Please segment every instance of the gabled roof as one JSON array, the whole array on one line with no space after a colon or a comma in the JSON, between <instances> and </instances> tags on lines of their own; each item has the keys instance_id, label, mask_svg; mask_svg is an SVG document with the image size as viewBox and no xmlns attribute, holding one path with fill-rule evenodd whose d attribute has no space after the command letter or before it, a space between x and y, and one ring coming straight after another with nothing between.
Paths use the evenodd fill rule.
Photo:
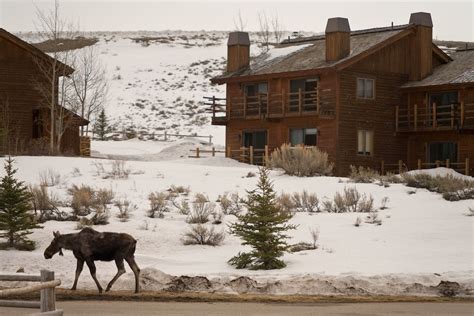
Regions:
<instances>
[{"instance_id":1,"label":"gabled roof","mask_svg":"<svg viewBox=\"0 0 474 316\"><path fill-rule=\"evenodd\" d=\"M325 34L311 37L287 40L283 41L282 44L266 53L259 56L252 61L250 66L234 72L227 72L210 80L216 83L223 83L234 78L253 76L257 76L297 72L322 71L327 69L340 70L356 62L402 38L414 32L414 25L409 24L403 25L352 31L350 40L351 44L350 54L346 57L336 61L326 61L326 51ZM434 52L447 62L450 57L433 45ZM290 53L280 53L285 49Z\"/></svg>"},{"instance_id":2,"label":"gabled roof","mask_svg":"<svg viewBox=\"0 0 474 316\"><path fill-rule=\"evenodd\" d=\"M466 84L474 84L474 49L470 49L466 50L462 50L454 52L450 54L452 61L446 64L441 65L435 68L434 69L432 74L424 79L419 81L409 82L403 85L402 88L414 88L432 86Z\"/></svg>"},{"instance_id":3,"label":"gabled roof","mask_svg":"<svg viewBox=\"0 0 474 316\"><path fill-rule=\"evenodd\" d=\"M38 57L49 61L54 60L54 58L45 53L36 47L24 41L2 28L0 28L0 38L3 38L9 41L23 49ZM72 74L74 71L74 69L67 65L59 61L60 67L65 67L65 74L68 75Z\"/></svg>"}]
</instances>

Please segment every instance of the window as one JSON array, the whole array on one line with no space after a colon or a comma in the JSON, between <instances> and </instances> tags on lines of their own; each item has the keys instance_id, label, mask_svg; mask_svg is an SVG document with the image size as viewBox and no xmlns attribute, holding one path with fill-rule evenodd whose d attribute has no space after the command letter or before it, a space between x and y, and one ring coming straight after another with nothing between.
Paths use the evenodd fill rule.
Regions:
<instances>
[{"instance_id":1,"label":"window","mask_svg":"<svg viewBox=\"0 0 474 316\"><path fill-rule=\"evenodd\" d=\"M317 129L315 128L308 128L304 129L290 129L290 141L291 145L295 146L297 145L316 146L317 144Z\"/></svg>"},{"instance_id":2,"label":"window","mask_svg":"<svg viewBox=\"0 0 474 316\"><path fill-rule=\"evenodd\" d=\"M363 130L358 130L358 153L359 155L370 156L373 154L373 138L374 134L373 131Z\"/></svg>"},{"instance_id":3,"label":"window","mask_svg":"<svg viewBox=\"0 0 474 316\"><path fill-rule=\"evenodd\" d=\"M244 131L243 134L243 146L249 148L247 147L253 146L255 150L256 149L264 149L267 144L267 131L265 130L263 130L258 131Z\"/></svg>"},{"instance_id":4,"label":"window","mask_svg":"<svg viewBox=\"0 0 474 316\"><path fill-rule=\"evenodd\" d=\"M458 147L456 142L435 142L429 143L428 154L428 159L430 163L434 163L437 161L445 161L448 159L452 162L457 162Z\"/></svg>"},{"instance_id":5,"label":"window","mask_svg":"<svg viewBox=\"0 0 474 316\"><path fill-rule=\"evenodd\" d=\"M246 111L247 115L256 115L260 113L265 113L267 106L267 101L268 83L257 83L245 85L245 96L247 104Z\"/></svg>"},{"instance_id":6,"label":"window","mask_svg":"<svg viewBox=\"0 0 474 316\"><path fill-rule=\"evenodd\" d=\"M302 98L303 98L302 106L304 111L312 111L316 110L317 94L316 96L318 78L308 78L304 79L298 79L290 80L290 98L289 111L299 111L299 91L301 90L303 94Z\"/></svg>"},{"instance_id":7,"label":"window","mask_svg":"<svg viewBox=\"0 0 474 316\"><path fill-rule=\"evenodd\" d=\"M245 86L245 90L246 96L251 96L249 97L257 96L260 94L266 94L268 90L268 84L266 83L257 83L255 84L249 84Z\"/></svg>"},{"instance_id":8,"label":"window","mask_svg":"<svg viewBox=\"0 0 474 316\"><path fill-rule=\"evenodd\" d=\"M357 81L357 98L368 99L374 99L375 85L375 81L374 79L362 78L358 78Z\"/></svg>"}]
</instances>

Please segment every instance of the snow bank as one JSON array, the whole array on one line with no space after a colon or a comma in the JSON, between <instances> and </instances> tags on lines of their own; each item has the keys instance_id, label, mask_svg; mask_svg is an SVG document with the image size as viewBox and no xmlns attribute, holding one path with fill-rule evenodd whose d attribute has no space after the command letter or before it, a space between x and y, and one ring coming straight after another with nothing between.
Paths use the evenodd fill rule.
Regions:
<instances>
[{"instance_id":1,"label":"snow bank","mask_svg":"<svg viewBox=\"0 0 474 316\"><path fill-rule=\"evenodd\" d=\"M457 178L469 180L474 180L474 178L473 177L464 175L452 169L443 167L439 167L437 168L418 170L413 170L406 173L411 174L427 174L434 177L439 176L444 177L448 176L452 176Z\"/></svg>"}]
</instances>

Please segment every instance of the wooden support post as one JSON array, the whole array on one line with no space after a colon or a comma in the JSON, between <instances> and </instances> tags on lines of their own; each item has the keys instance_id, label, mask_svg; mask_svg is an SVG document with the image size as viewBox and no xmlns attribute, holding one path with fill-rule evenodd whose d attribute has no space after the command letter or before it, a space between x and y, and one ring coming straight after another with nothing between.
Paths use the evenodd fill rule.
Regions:
<instances>
[{"instance_id":1,"label":"wooden support post","mask_svg":"<svg viewBox=\"0 0 474 316\"><path fill-rule=\"evenodd\" d=\"M46 288L41 290L40 293L40 308L41 312L47 312L56 310L55 305L55 288L53 287L51 288ZM46 270L41 270L41 281L44 282L53 281L54 279L54 272Z\"/></svg>"},{"instance_id":2,"label":"wooden support post","mask_svg":"<svg viewBox=\"0 0 474 316\"><path fill-rule=\"evenodd\" d=\"M446 159L446 168L450 168L450 159Z\"/></svg>"},{"instance_id":3,"label":"wooden support post","mask_svg":"<svg viewBox=\"0 0 474 316\"><path fill-rule=\"evenodd\" d=\"M261 98L261 94L259 93L257 98L258 108L258 113L260 119L261 117L261 111L262 105Z\"/></svg>"},{"instance_id":4,"label":"wooden support post","mask_svg":"<svg viewBox=\"0 0 474 316\"><path fill-rule=\"evenodd\" d=\"M238 161L243 162L245 163L245 153L246 149L245 147L241 147L241 153L240 160Z\"/></svg>"},{"instance_id":5,"label":"wooden support post","mask_svg":"<svg viewBox=\"0 0 474 316\"><path fill-rule=\"evenodd\" d=\"M269 165L269 149L268 145L265 145L264 156L264 163L267 168Z\"/></svg>"},{"instance_id":6,"label":"wooden support post","mask_svg":"<svg viewBox=\"0 0 474 316\"><path fill-rule=\"evenodd\" d=\"M253 146L250 146L249 149L249 156L250 164L253 165L254 163L254 153Z\"/></svg>"},{"instance_id":7,"label":"wooden support post","mask_svg":"<svg viewBox=\"0 0 474 316\"><path fill-rule=\"evenodd\" d=\"M243 113L244 119L245 119L247 115L246 116L247 110L247 96L245 93L244 98L243 109Z\"/></svg>"},{"instance_id":8,"label":"wooden support post","mask_svg":"<svg viewBox=\"0 0 474 316\"><path fill-rule=\"evenodd\" d=\"M422 166L421 159L418 159L417 162L417 169L420 170L422 169Z\"/></svg>"},{"instance_id":9,"label":"wooden support post","mask_svg":"<svg viewBox=\"0 0 474 316\"><path fill-rule=\"evenodd\" d=\"M215 147L212 147L212 157L215 157Z\"/></svg>"},{"instance_id":10,"label":"wooden support post","mask_svg":"<svg viewBox=\"0 0 474 316\"><path fill-rule=\"evenodd\" d=\"M436 128L437 126L437 115L436 111L437 113L436 103L433 103L433 110L432 115L433 113L432 120L433 120L432 124L433 128Z\"/></svg>"},{"instance_id":11,"label":"wooden support post","mask_svg":"<svg viewBox=\"0 0 474 316\"><path fill-rule=\"evenodd\" d=\"M302 90L301 87L298 91L299 95L298 93L298 99L299 113L301 116L302 112L302 107L303 97Z\"/></svg>"},{"instance_id":12,"label":"wooden support post","mask_svg":"<svg viewBox=\"0 0 474 316\"><path fill-rule=\"evenodd\" d=\"M213 116L211 117L215 118L215 113L216 111L215 106L216 108L215 97L213 94L212 99L212 108Z\"/></svg>"},{"instance_id":13,"label":"wooden support post","mask_svg":"<svg viewBox=\"0 0 474 316\"><path fill-rule=\"evenodd\" d=\"M164 141L167 141L167 133L165 130L164 135Z\"/></svg>"},{"instance_id":14,"label":"wooden support post","mask_svg":"<svg viewBox=\"0 0 474 316\"><path fill-rule=\"evenodd\" d=\"M211 135L209 135L209 145L213 144L212 143L212 140L213 136Z\"/></svg>"},{"instance_id":15,"label":"wooden support post","mask_svg":"<svg viewBox=\"0 0 474 316\"><path fill-rule=\"evenodd\" d=\"M435 165L438 169L440 166L440 161L438 160L435 161Z\"/></svg>"},{"instance_id":16,"label":"wooden support post","mask_svg":"<svg viewBox=\"0 0 474 316\"><path fill-rule=\"evenodd\" d=\"M469 158L466 158L465 161L465 175L469 176L470 175L469 172L470 174L469 162Z\"/></svg>"},{"instance_id":17,"label":"wooden support post","mask_svg":"<svg viewBox=\"0 0 474 316\"><path fill-rule=\"evenodd\" d=\"M384 175L385 171L385 167L384 160L381 160L381 169L380 167L381 171L381 175Z\"/></svg>"},{"instance_id":18,"label":"wooden support post","mask_svg":"<svg viewBox=\"0 0 474 316\"><path fill-rule=\"evenodd\" d=\"M417 112L418 112L417 108L417 104L415 104L414 107L414 130L417 131L417 125L418 127L417 119L418 117Z\"/></svg>"},{"instance_id":19,"label":"wooden support post","mask_svg":"<svg viewBox=\"0 0 474 316\"><path fill-rule=\"evenodd\" d=\"M464 101L461 101L461 105L460 122L460 127L462 128L464 124L465 112L465 108Z\"/></svg>"},{"instance_id":20,"label":"wooden support post","mask_svg":"<svg viewBox=\"0 0 474 316\"><path fill-rule=\"evenodd\" d=\"M455 105L451 104L451 127L453 130L454 126L455 117L454 110L454 106Z\"/></svg>"},{"instance_id":21,"label":"wooden support post","mask_svg":"<svg viewBox=\"0 0 474 316\"><path fill-rule=\"evenodd\" d=\"M402 160L399 160L398 163L398 169L400 175L402 172L403 164Z\"/></svg>"},{"instance_id":22,"label":"wooden support post","mask_svg":"<svg viewBox=\"0 0 474 316\"><path fill-rule=\"evenodd\" d=\"M229 146L227 146L226 155L227 158L232 158L232 156L231 147Z\"/></svg>"},{"instance_id":23,"label":"wooden support post","mask_svg":"<svg viewBox=\"0 0 474 316\"><path fill-rule=\"evenodd\" d=\"M270 105L269 94L267 91L266 96L266 116L269 117L270 115Z\"/></svg>"},{"instance_id":24,"label":"wooden support post","mask_svg":"<svg viewBox=\"0 0 474 316\"><path fill-rule=\"evenodd\" d=\"M396 106L395 111L395 127L397 132L398 132L399 126L399 106Z\"/></svg>"},{"instance_id":25,"label":"wooden support post","mask_svg":"<svg viewBox=\"0 0 474 316\"><path fill-rule=\"evenodd\" d=\"M196 147L196 158L200 158L200 151L199 147Z\"/></svg>"}]
</instances>

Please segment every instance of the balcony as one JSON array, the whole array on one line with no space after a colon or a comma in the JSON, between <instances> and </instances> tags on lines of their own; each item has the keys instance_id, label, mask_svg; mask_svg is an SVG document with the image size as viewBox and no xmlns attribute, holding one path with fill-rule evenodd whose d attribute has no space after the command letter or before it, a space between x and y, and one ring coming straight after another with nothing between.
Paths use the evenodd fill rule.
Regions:
<instances>
[{"instance_id":1,"label":"balcony","mask_svg":"<svg viewBox=\"0 0 474 316\"><path fill-rule=\"evenodd\" d=\"M428 131L449 130L474 129L474 103L466 103L462 102L446 105L438 105L435 103L428 105L417 106L419 105L396 106L395 113L395 124L397 132L407 132Z\"/></svg>"},{"instance_id":2,"label":"balcony","mask_svg":"<svg viewBox=\"0 0 474 316\"><path fill-rule=\"evenodd\" d=\"M309 116L313 115L322 118L332 119L335 115L334 105L324 99L319 90L307 91L298 91L300 92L272 94L266 93L255 96L232 97L229 101L224 98L209 97L205 97L205 104L210 106L209 110L212 114L212 125L226 125L230 119L255 119L278 120L282 118L288 117Z\"/></svg>"}]
</instances>

